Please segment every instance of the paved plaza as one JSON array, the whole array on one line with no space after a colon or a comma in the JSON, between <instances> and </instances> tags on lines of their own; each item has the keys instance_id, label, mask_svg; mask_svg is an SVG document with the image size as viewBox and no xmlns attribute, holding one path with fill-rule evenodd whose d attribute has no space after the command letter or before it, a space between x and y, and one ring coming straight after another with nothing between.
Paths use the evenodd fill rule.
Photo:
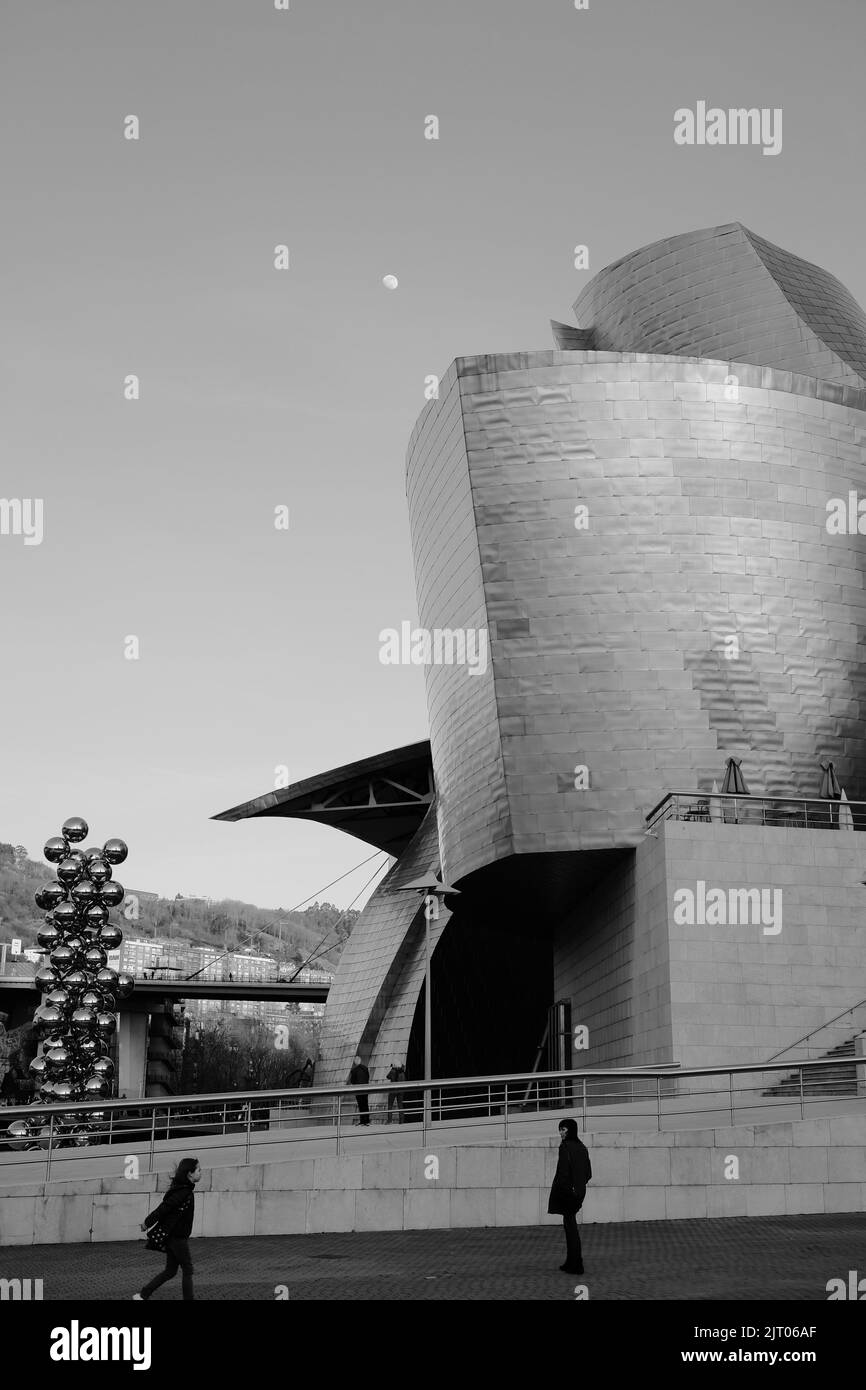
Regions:
<instances>
[{"instance_id":1,"label":"paved plaza","mask_svg":"<svg viewBox=\"0 0 866 1390\"><path fill-rule=\"evenodd\" d=\"M559 1272L565 1246L561 1230L554 1226L199 1239L191 1242L198 1299L209 1301L273 1301L281 1285L290 1300L426 1301L430 1300L529 1301L574 1300L576 1283L586 1284L591 1300L636 1300L827 1301L826 1283L858 1269L866 1275L866 1213L598 1224L581 1227L586 1272L582 1279ZM104 1301L129 1297L162 1267L161 1257L146 1251L140 1241L91 1245L18 1246L0 1249L0 1278L43 1278L45 1300ZM181 1299L180 1276L156 1294L153 1303Z\"/></svg>"}]
</instances>

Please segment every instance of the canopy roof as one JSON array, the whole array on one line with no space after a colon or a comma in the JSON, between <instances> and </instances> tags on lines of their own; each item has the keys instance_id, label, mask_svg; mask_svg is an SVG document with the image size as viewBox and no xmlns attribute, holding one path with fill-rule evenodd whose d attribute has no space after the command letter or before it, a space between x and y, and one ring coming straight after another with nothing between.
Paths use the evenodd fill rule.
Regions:
<instances>
[{"instance_id":1,"label":"canopy roof","mask_svg":"<svg viewBox=\"0 0 866 1390\"><path fill-rule=\"evenodd\" d=\"M212 819L229 821L268 816L313 820L335 827L395 856L399 855L413 837L434 799L434 785L430 741L425 740L343 766L260 796L216 815Z\"/></svg>"}]
</instances>

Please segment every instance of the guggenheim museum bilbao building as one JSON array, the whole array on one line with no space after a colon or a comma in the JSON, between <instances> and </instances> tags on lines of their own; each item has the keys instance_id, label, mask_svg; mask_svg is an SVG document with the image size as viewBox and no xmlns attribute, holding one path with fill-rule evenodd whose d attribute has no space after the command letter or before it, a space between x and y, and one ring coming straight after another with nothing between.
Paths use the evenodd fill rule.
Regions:
<instances>
[{"instance_id":1,"label":"guggenheim museum bilbao building","mask_svg":"<svg viewBox=\"0 0 866 1390\"><path fill-rule=\"evenodd\" d=\"M530 1071L547 1030L546 1066L613 1067L678 1063L683 1067L768 1061L866 998L866 553L866 315L835 277L735 223L668 238L631 253L594 276L574 305L577 327L553 323L556 350L457 358L418 420L407 448L407 490L421 629L487 634L485 662L432 662L426 668L430 740L342 767L222 813L221 820L270 815L320 820L396 856L348 940L328 1002L316 1084L341 1084L357 1051L380 1081L394 1058L407 1058L409 1078L423 1076L425 922L421 894L406 886L434 869L457 890L431 922L433 1077ZM575 1027L586 1046L570 1052Z\"/></svg>"}]
</instances>

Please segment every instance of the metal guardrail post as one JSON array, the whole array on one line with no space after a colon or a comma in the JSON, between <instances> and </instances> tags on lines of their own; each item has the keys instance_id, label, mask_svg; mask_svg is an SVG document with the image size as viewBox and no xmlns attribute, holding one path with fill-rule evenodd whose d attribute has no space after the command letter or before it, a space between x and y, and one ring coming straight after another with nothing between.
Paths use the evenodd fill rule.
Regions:
<instances>
[{"instance_id":1,"label":"metal guardrail post","mask_svg":"<svg viewBox=\"0 0 866 1390\"><path fill-rule=\"evenodd\" d=\"M734 1110L733 1073L729 1072L729 1093L730 1103L731 1123L732 1127L735 1125Z\"/></svg>"},{"instance_id":2,"label":"metal guardrail post","mask_svg":"<svg viewBox=\"0 0 866 1390\"><path fill-rule=\"evenodd\" d=\"M55 1117L53 1111L49 1118L48 1147L46 1165L46 1182L50 1180L50 1176L53 1150L54 1122Z\"/></svg>"},{"instance_id":3,"label":"metal guardrail post","mask_svg":"<svg viewBox=\"0 0 866 1390\"><path fill-rule=\"evenodd\" d=\"M801 1119L805 1119L804 1089L803 1066L801 1065L798 1069L800 1095Z\"/></svg>"},{"instance_id":4,"label":"metal guardrail post","mask_svg":"<svg viewBox=\"0 0 866 1390\"><path fill-rule=\"evenodd\" d=\"M342 1096L339 1092L337 1095L336 1120L336 1148L335 1150L336 1156L339 1156L341 1151L341 1118Z\"/></svg>"},{"instance_id":5,"label":"metal guardrail post","mask_svg":"<svg viewBox=\"0 0 866 1390\"><path fill-rule=\"evenodd\" d=\"M504 1094L504 1139L507 1140L508 1136L508 1082L506 1079Z\"/></svg>"},{"instance_id":6,"label":"metal guardrail post","mask_svg":"<svg viewBox=\"0 0 866 1390\"><path fill-rule=\"evenodd\" d=\"M246 1132L245 1159L245 1163L248 1165L250 1161L251 1137L251 1131L253 1107L251 1101L246 1104L246 1119L247 1123Z\"/></svg>"},{"instance_id":7,"label":"metal guardrail post","mask_svg":"<svg viewBox=\"0 0 866 1390\"><path fill-rule=\"evenodd\" d=\"M583 1129L586 1130L587 1122L587 1081L585 1075L582 1079L582 1100L583 1122Z\"/></svg>"},{"instance_id":8,"label":"metal guardrail post","mask_svg":"<svg viewBox=\"0 0 866 1390\"><path fill-rule=\"evenodd\" d=\"M657 1076L657 1116L658 1132L661 1133L661 1080L660 1076Z\"/></svg>"},{"instance_id":9,"label":"metal guardrail post","mask_svg":"<svg viewBox=\"0 0 866 1390\"><path fill-rule=\"evenodd\" d=\"M152 1174L154 1170L155 1133L156 1107L154 1106L152 1113L151 1136L149 1159L149 1170Z\"/></svg>"}]
</instances>

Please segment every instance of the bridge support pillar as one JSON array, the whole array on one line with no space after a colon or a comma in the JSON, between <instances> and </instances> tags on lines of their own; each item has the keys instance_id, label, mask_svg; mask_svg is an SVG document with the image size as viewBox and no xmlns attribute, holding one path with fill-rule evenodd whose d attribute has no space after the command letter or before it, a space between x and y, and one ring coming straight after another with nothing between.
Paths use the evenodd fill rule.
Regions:
<instances>
[{"instance_id":1,"label":"bridge support pillar","mask_svg":"<svg viewBox=\"0 0 866 1390\"><path fill-rule=\"evenodd\" d=\"M141 1098L145 1095L147 1060L148 1013L122 1012L119 1017L117 1041L117 1096L126 1095L129 1099Z\"/></svg>"}]
</instances>

